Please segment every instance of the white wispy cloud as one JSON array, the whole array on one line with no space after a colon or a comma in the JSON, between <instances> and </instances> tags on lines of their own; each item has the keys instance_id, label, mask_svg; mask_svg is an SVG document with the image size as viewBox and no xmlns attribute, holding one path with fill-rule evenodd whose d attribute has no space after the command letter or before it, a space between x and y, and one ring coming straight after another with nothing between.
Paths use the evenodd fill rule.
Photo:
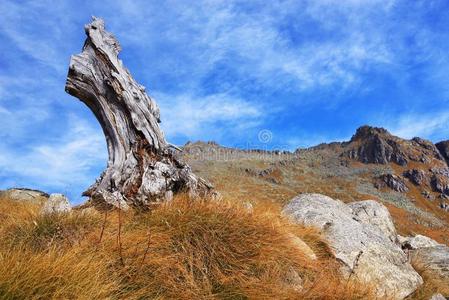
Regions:
<instances>
[{"instance_id":1,"label":"white wispy cloud","mask_svg":"<svg viewBox=\"0 0 449 300\"><path fill-rule=\"evenodd\" d=\"M200 1L193 3L170 4L170 9L165 10L165 19L153 12L156 8L146 1L122 2L116 6L126 18L146 25L141 27L123 25L117 28L126 41L140 48L151 48L162 34L165 43L169 44L179 55L179 60L173 61L174 57L161 59L165 66L171 65L170 72L185 79L185 86L195 86L216 69L220 62L226 63L226 67L236 74L233 88L245 89L251 80L256 82L249 84L274 89L300 90L327 86L335 86L340 89L359 82L361 74L370 68L394 63L395 53L390 49L391 42L388 38L388 27L371 20L372 11L380 10L378 15L387 12L395 1L389 1L381 6L379 1L274 1L267 5L256 3L256 9L246 11L241 9L237 3L232 1ZM318 36L303 35L302 30L311 30L311 25L327 32L330 38L322 39ZM292 35L305 39L293 42ZM166 22L167 18L176 19L176 22ZM143 51L142 61L147 60ZM288 33L287 27L294 32ZM147 15L156 15L149 19Z\"/></svg>"},{"instance_id":2,"label":"white wispy cloud","mask_svg":"<svg viewBox=\"0 0 449 300\"><path fill-rule=\"evenodd\" d=\"M191 140L197 139L218 138L227 131L229 132L236 132L257 126L262 121L263 115L262 107L239 98L232 97L226 94L216 94L205 96L199 96L187 94L173 95L158 92L152 93L161 108L162 127L168 139L181 136ZM227 127L227 130L222 129Z\"/></svg>"},{"instance_id":3,"label":"white wispy cloud","mask_svg":"<svg viewBox=\"0 0 449 300\"><path fill-rule=\"evenodd\" d=\"M33 125L37 125L48 120L51 112L43 107L35 106L30 105L25 107L16 107L12 110L2 106L0 101L0 138L8 140L16 140L26 138L27 133L28 129L31 129Z\"/></svg>"},{"instance_id":4,"label":"white wispy cloud","mask_svg":"<svg viewBox=\"0 0 449 300\"><path fill-rule=\"evenodd\" d=\"M440 139L447 139L449 135L449 111L440 111L442 112L430 113L415 113L402 115L397 119L387 122L389 128L392 133L398 136L409 139L415 137L425 137L433 139L437 141Z\"/></svg>"},{"instance_id":5,"label":"white wispy cloud","mask_svg":"<svg viewBox=\"0 0 449 300\"><path fill-rule=\"evenodd\" d=\"M4 35L19 49L25 54L42 64L52 68L59 73L66 73L66 67L64 63L67 59L65 50L68 44L64 41L67 37L67 32L72 21L72 14L62 13L69 10L63 1L59 2L49 1L45 0L41 1L28 1L25 3L18 3L14 1L3 0L0 9L0 13L2 17L0 21L0 32ZM34 27L36 18L43 20L38 28ZM38 30L44 27L44 30Z\"/></svg>"},{"instance_id":6,"label":"white wispy cloud","mask_svg":"<svg viewBox=\"0 0 449 300\"><path fill-rule=\"evenodd\" d=\"M238 135L251 134L257 139L257 128L270 128L270 121L289 109L294 100L295 110L315 102L319 107L310 114L317 113L324 102L341 101L342 97L320 99L320 91L327 90L331 92L370 90L373 70L382 75L394 74L396 84L406 87L417 82L439 82L443 90L447 85L447 34L428 27L421 17L434 2L393 0L314 0L254 1L250 2L220 0L174 1L119 0L82 2L74 1L16 1L3 0L0 9L0 123L0 186L5 187L14 182L56 188L71 185L79 192L94 180L106 160L106 149L100 128L82 106L64 94L63 88L70 54L79 53L84 37L81 26L94 14L105 18L106 25L119 39L123 47L122 57L134 76L145 85L161 107L163 127L169 140L234 138L238 144L248 139ZM448 135L448 113L423 114L404 107L401 117L381 123L398 135L432 137ZM309 146L328 139L327 135L320 136L307 128L296 136L285 136L288 145ZM425 66L419 70L419 78L412 78L414 70L408 66L410 62ZM296 96L283 98L291 92ZM411 1L417 9L410 9Z\"/></svg>"},{"instance_id":7,"label":"white wispy cloud","mask_svg":"<svg viewBox=\"0 0 449 300\"><path fill-rule=\"evenodd\" d=\"M7 174L10 178L8 181L0 183L4 189L6 184L33 187L45 187L51 189L58 189L61 191L68 191L75 187L80 187L87 188L99 174L101 167L106 165L107 158L107 154L104 137L98 128L94 128L86 122L73 115L68 116L68 129L51 140L44 142L27 145L25 140L20 148L9 147L8 144L0 144L0 171L0 176ZM79 197L76 193L74 196Z\"/></svg>"}]
</instances>

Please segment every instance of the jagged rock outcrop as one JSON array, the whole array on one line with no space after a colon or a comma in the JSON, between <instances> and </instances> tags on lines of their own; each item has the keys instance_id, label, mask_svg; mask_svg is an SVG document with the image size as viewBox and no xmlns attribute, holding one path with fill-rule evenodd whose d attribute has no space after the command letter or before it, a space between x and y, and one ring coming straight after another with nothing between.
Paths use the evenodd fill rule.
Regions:
<instances>
[{"instance_id":1,"label":"jagged rock outcrop","mask_svg":"<svg viewBox=\"0 0 449 300\"><path fill-rule=\"evenodd\" d=\"M444 158L441 154L436 146L431 141L423 139L418 137L414 137L410 142L408 146L412 148L410 152L409 150L408 157L412 160L417 162L426 163L430 163L434 159L444 162Z\"/></svg>"},{"instance_id":2,"label":"jagged rock outcrop","mask_svg":"<svg viewBox=\"0 0 449 300\"><path fill-rule=\"evenodd\" d=\"M439 168L434 168L436 167L430 169L430 171L434 174L442 175L443 176L449 178L449 168L445 167Z\"/></svg>"},{"instance_id":3,"label":"jagged rock outcrop","mask_svg":"<svg viewBox=\"0 0 449 300\"><path fill-rule=\"evenodd\" d=\"M355 213L351 206L325 196L317 194L303 194L296 197L284 207L283 214L291 218L298 223L319 228L326 236L334 252L335 257L343 263L342 270L347 277L355 276L360 281L368 282L376 287L379 297L391 296L397 299L402 299L414 292L423 281L419 275L408 262L406 255L397 245L390 240L379 227L366 222L366 218L360 213L358 205L353 204L356 208ZM384 224L387 224L392 220L389 214L384 216L390 220ZM391 226L380 226L385 229ZM376 223L381 221L376 219Z\"/></svg>"},{"instance_id":4,"label":"jagged rock outcrop","mask_svg":"<svg viewBox=\"0 0 449 300\"><path fill-rule=\"evenodd\" d=\"M439 174L434 174L431 179L431 185L434 191L447 195L449 195L449 177Z\"/></svg>"},{"instance_id":5,"label":"jagged rock outcrop","mask_svg":"<svg viewBox=\"0 0 449 300\"><path fill-rule=\"evenodd\" d=\"M413 184L418 185L418 186L423 184L425 181L427 177L426 173L422 170L418 169L411 169L404 172L403 176L409 179Z\"/></svg>"},{"instance_id":6,"label":"jagged rock outcrop","mask_svg":"<svg viewBox=\"0 0 449 300\"><path fill-rule=\"evenodd\" d=\"M84 27L87 37L82 52L71 57L66 87L68 93L78 98L90 108L99 122L105 134L109 156L107 168L98 179L83 195L90 197L90 202L98 206L114 206L124 209L128 207L147 208L157 202L171 199L174 193L184 191L193 196L206 195L212 193L212 186L204 180L192 173L191 168L174 155L171 145L166 141L159 126L160 118L159 108L154 100L146 94L144 87L136 82L118 57L121 47L113 35L106 31L103 20L94 17L92 22Z\"/></svg>"},{"instance_id":7,"label":"jagged rock outcrop","mask_svg":"<svg viewBox=\"0 0 449 300\"><path fill-rule=\"evenodd\" d=\"M440 165L445 160L437 148L432 142L417 137L410 140L404 140L389 133L386 129L382 128L367 126L363 126L358 129L349 142L344 145L345 150L342 155L349 158L365 163L383 164L387 164L391 162L395 163L401 166L406 166L409 161L413 161L427 164L435 160L440 161Z\"/></svg>"},{"instance_id":8,"label":"jagged rock outcrop","mask_svg":"<svg viewBox=\"0 0 449 300\"><path fill-rule=\"evenodd\" d=\"M368 126L363 126L358 128L355 134L348 143L353 144L354 148L346 152L346 154L349 158L357 160L365 163L386 164L390 162L394 162L400 165L406 165L408 161L406 155L402 150L399 144L388 131L383 128L372 127Z\"/></svg>"},{"instance_id":9,"label":"jagged rock outcrop","mask_svg":"<svg viewBox=\"0 0 449 300\"><path fill-rule=\"evenodd\" d=\"M392 174L383 174L378 178L378 182L374 185L378 188L383 188L386 186L390 188L395 191L403 193L408 192L408 188L402 178L396 175Z\"/></svg>"},{"instance_id":10,"label":"jagged rock outcrop","mask_svg":"<svg viewBox=\"0 0 449 300\"><path fill-rule=\"evenodd\" d=\"M447 141L442 141L435 144L435 145L439 151L446 161L449 166L449 140L445 140Z\"/></svg>"},{"instance_id":11,"label":"jagged rock outcrop","mask_svg":"<svg viewBox=\"0 0 449 300\"><path fill-rule=\"evenodd\" d=\"M281 184L282 182L282 173L280 169L276 167L270 167L265 169L259 170L261 169L245 168L244 171L245 173L251 176L259 177L264 179L272 183L277 184Z\"/></svg>"}]
</instances>

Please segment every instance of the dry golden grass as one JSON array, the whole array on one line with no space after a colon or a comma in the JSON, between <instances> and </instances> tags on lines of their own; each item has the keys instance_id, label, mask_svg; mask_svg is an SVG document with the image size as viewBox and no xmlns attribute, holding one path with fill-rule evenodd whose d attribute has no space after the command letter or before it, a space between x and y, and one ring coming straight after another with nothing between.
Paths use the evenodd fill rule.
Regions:
<instances>
[{"instance_id":1,"label":"dry golden grass","mask_svg":"<svg viewBox=\"0 0 449 300\"><path fill-rule=\"evenodd\" d=\"M423 277L424 283L413 295L408 298L411 300L427 300L431 298L435 294L439 293L446 297L449 297L449 287L448 282L436 277L430 273L425 269L424 265L418 262L414 262L413 265L414 269Z\"/></svg>"},{"instance_id":2,"label":"dry golden grass","mask_svg":"<svg viewBox=\"0 0 449 300\"><path fill-rule=\"evenodd\" d=\"M107 260L86 248L79 245L89 230L94 230L92 218L88 219L82 214L42 216L38 214L39 206L31 203L11 201L7 199L0 199L0 259L0 299L99 299L106 298L115 290L114 278L108 278L110 272Z\"/></svg>"},{"instance_id":3,"label":"dry golden grass","mask_svg":"<svg viewBox=\"0 0 449 300\"><path fill-rule=\"evenodd\" d=\"M117 212L110 212L106 218L98 212L84 212L78 211L65 215L40 216L36 207L0 199L0 232L3 238L0 245L0 298L6 299L229 299L374 299L370 289L354 282L343 280L338 273L338 266L323 238L313 229L294 225L281 218L276 208L261 204L255 206L252 213L236 202L189 201L184 197L179 197L170 203L164 204L150 213L140 214ZM314 251L319 258L313 261L292 240L292 235L299 237Z\"/></svg>"},{"instance_id":4,"label":"dry golden grass","mask_svg":"<svg viewBox=\"0 0 449 300\"><path fill-rule=\"evenodd\" d=\"M83 253L83 249L75 247L63 252L53 249L48 249L44 252L34 252L27 249L14 248L8 249L1 249L0 254L0 299L105 299L115 292L116 284L114 278L108 278L110 272L105 264L105 260L100 257L96 257L95 253Z\"/></svg>"}]
</instances>

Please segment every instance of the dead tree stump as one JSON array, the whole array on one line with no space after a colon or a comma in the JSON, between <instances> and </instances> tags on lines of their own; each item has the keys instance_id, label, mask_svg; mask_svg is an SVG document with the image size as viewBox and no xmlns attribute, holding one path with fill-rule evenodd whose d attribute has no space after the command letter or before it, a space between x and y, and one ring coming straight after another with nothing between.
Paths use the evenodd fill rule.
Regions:
<instances>
[{"instance_id":1,"label":"dead tree stump","mask_svg":"<svg viewBox=\"0 0 449 300\"><path fill-rule=\"evenodd\" d=\"M103 205L125 209L129 207L148 208L153 204L171 199L175 193L186 192L193 197L210 195L214 190L209 183L193 174L189 166L184 163L174 155L171 145L167 143L159 126L160 120L160 111L155 101L146 94L144 87L136 82L118 57L121 47L113 35L105 30L104 20L93 17L93 22L84 26L87 37L81 54L71 56L65 91L78 98L89 107L99 122L106 138L109 157L106 169L97 180L83 195L90 197L90 202L96 206Z\"/></svg>"}]
</instances>

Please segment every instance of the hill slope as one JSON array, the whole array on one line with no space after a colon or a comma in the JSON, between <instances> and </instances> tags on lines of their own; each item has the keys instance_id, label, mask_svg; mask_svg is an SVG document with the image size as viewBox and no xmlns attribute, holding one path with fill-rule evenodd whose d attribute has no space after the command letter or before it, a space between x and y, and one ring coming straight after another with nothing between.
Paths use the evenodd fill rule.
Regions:
<instances>
[{"instance_id":1,"label":"hill slope","mask_svg":"<svg viewBox=\"0 0 449 300\"><path fill-rule=\"evenodd\" d=\"M259 204L251 210L233 201L191 201L184 197L179 197L154 209L151 213L139 213L111 211L106 215L92 209L78 210L61 214L39 214L39 203L0 196L0 280L0 299L7 299L342 299L375 299L372 288L344 278L338 271L338 261L333 257L326 241L316 229L293 224L279 216L278 212Z\"/></svg>"},{"instance_id":2,"label":"hill slope","mask_svg":"<svg viewBox=\"0 0 449 300\"><path fill-rule=\"evenodd\" d=\"M212 142L198 142L185 144L183 155L198 175L210 180L223 195L232 199L243 199L253 203L263 201L280 207L299 193L320 193L347 202L371 199L379 200L389 208L400 234L406 235L421 234L431 237L439 242L449 244L449 214L447 210L449 191L449 168L445 158L447 153L443 151L445 143L434 144L421 138L407 140L391 135L386 129L364 126L358 129L350 141L338 143L324 144L306 149L299 149L292 153L286 152L236 149L224 147Z\"/></svg>"}]
</instances>

